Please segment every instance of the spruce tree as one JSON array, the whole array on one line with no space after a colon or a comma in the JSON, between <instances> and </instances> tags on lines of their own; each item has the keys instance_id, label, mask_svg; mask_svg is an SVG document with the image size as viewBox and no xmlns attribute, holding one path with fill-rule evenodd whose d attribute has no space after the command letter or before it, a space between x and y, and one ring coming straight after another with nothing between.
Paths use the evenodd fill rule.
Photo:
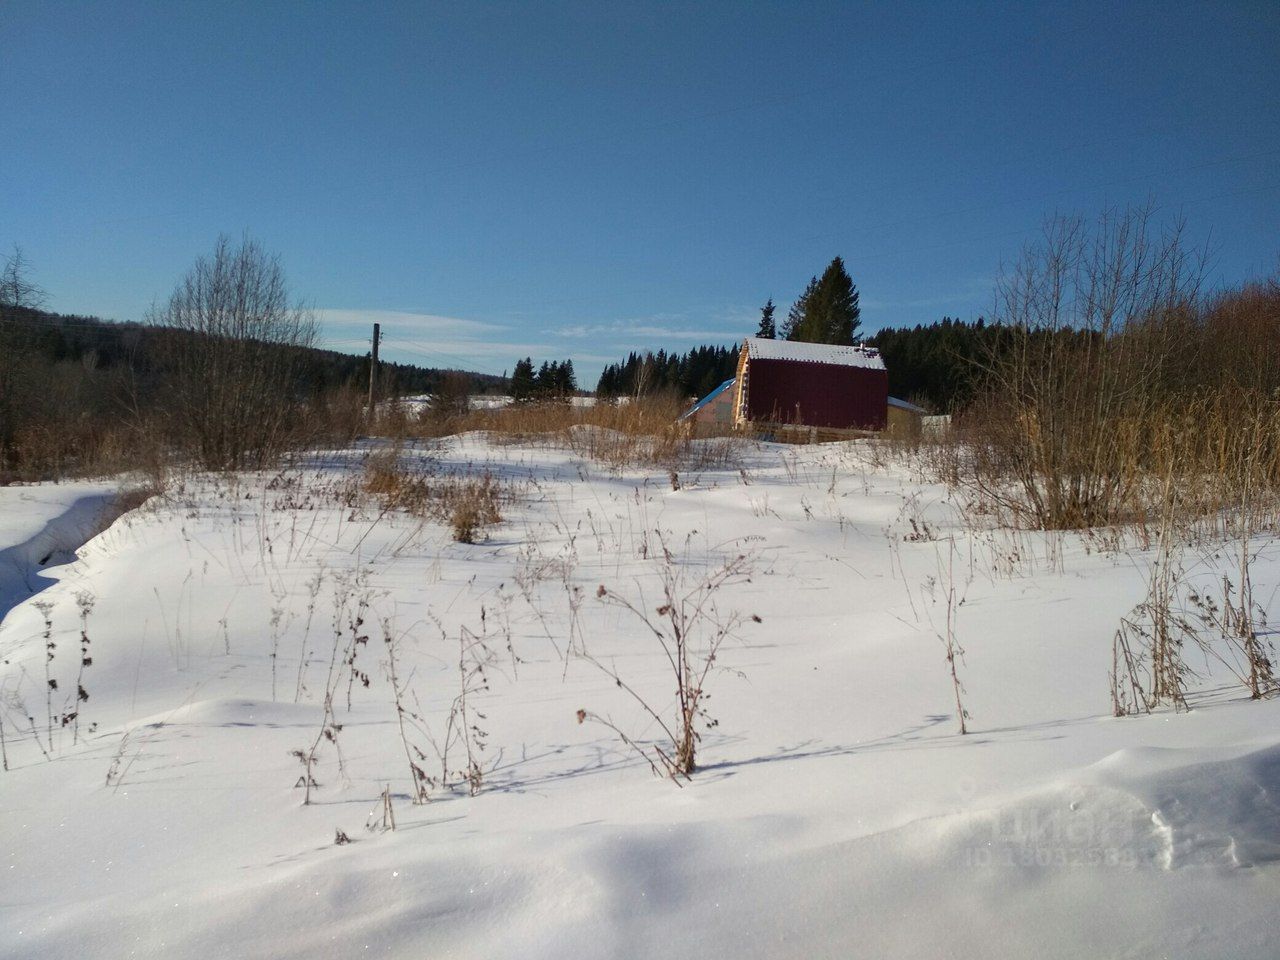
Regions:
<instances>
[{"instance_id":1,"label":"spruce tree","mask_svg":"<svg viewBox=\"0 0 1280 960\"><path fill-rule=\"evenodd\" d=\"M517 361L511 378L510 389L513 402L525 402L533 396L536 386L531 358L527 357Z\"/></svg>"},{"instance_id":2,"label":"spruce tree","mask_svg":"<svg viewBox=\"0 0 1280 960\"><path fill-rule=\"evenodd\" d=\"M803 327L806 316L809 311L809 302L814 296L818 283L817 276L811 278L805 290L790 308L782 332L784 339L791 340L805 339L798 335Z\"/></svg>"},{"instance_id":3,"label":"spruce tree","mask_svg":"<svg viewBox=\"0 0 1280 960\"><path fill-rule=\"evenodd\" d=\"M789 314L785 330L787 339L815 343L852 344L860 322L859 294L845 268L841 257L836 256L819 279L814 277Z\"/></svg>"},{"instance_id":4,"label":"spruce tree","mask_svg":"<svg viewBox=\"0 0 1280 960\"><path fill-rule=\"evenodd\" d=\"M604 397L675 390L681 393L702 396L735 374L739 351L733 347L702 346L693 348L684 354L661 350L642 354L630 353L624 362L605 366L597 386L597 394ZM571 361L567 361L561 371L569 376L569 393L576 391L576 380L573 376Z\"/></svg>"},{"instance_id":5,"label":"spruce tree","mask_svg":"<svg viewBox=\"0 0 1280 960\"><path fill-rule=\"evenodd\" d=\"M549 361L543 361L535 377L535 388L534 392L537 397L543 398L549 395L552 391L554 383L553 378L554 374L551 365Z\"/></svg>"},{"instance_id":6,"label":"spruce tree","mask_svg":"<svg viewBox=\"0 0 1280 960\"><path fill-rule=\"evenodd\" d=\"M770 297L766 304L762 307L759 328L756 335L758 338L771 339L776 339L777 333L774 319L775 305Z\"/></svg>"},{"instance_id":7,"label":"spruce tree","mask_svg":"<svg viewBox=\"0 0 1280 960\"><path fill-rule=\"evenodd\" d=\"M821 310L818 329L821 336L821 342L835 344L852 344L860 322L859 294L848 273L841 257L836 256L826 270L819 282Z\"/></svg>"}]
</instances>

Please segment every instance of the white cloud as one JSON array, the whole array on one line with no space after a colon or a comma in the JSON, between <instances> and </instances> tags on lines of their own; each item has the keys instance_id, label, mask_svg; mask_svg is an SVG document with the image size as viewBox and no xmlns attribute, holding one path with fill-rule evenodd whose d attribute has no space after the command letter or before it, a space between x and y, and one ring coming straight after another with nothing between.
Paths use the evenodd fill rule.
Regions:
<instances>
[{"instance_id":1,"label":"white cloud","mask_svg":"<svg viewBox=\"0 0 1280 960\"><path fill-rule=\"evenodd\" d=\"M755 330L754 314L735 310L718 312L699 321L697 326L688 325L686 316L681 314L659 313L641 317L623 318L600 322L572 324L547 331L559 337L569 339L593 337L598 338L604 337L624 344L631 348L638 346L657 348L666 344L659 342L643 343L639 341L669 341L722 342L735 340Z\"/></svg>"},{"instance_id":2,"label":"white cloud","mask_svg":"<svg viewBox=\"0 0 1280 960\"><path fill-rule=\"evenodd\" d=\"M362 333L369 331L374 322L380 323L384 333L409 336L443 335L466 339L485 337L506 329L501 325L466 319L430 314L402 311L347 309L322 309L314 311L322 329L327 332Z\"/></svg>"},{"instance_id":3,"label":"white cloud","mask_svg":"<svg viewBox=\"0 0 1280 960\"><path fill-rule=\"evenodd\" d=\"M612 354L584 353L566 349L566 343L529 338L527 329L484 321L425 313L371 309L337 309L327 308L314 311L323 336L321 346L349 353L361 353L367 350L374 322L381 324L382 342L379 354L387 360L443 368L459 368L495 374L510 370L518 358L526 356L543 359L572 356L576 363L602 365L617 359Z\"/></svg>"},{"instance_id":4,"label":"white cloud","mask_svg":"<svg viewBox=\"0 0 1280 960\"><path fill-rule=\"evenodd\" d=\"M519 357L531 356L536 363L546 359L573 358L582 386L591 387L603 366L623 359L630 350L653 350L706 343L728 344L755 330L755 312L726 309L712 313L695 326L684 325L684 315L660 314L598 322L573 323L553 329L535 330L531 322L493 322L419 312L372 309L327 308L315 310L325 347L358 354L367 351L373 322L381 325L383 339L380 354L387 360L427 366L459 368L494 374L510 371Z\"/></svg>"},{"instance_id":5,"label":"white cloud","mask_svg":"<svg viewBox=\"0 0 1280 960\"><path fill-rule=\"evenodd\" d=\"M637 321L614 321L607 324L573 325L549 331L562 338L607 337L616 339L637 338L664 338L670 340L691 340L696 341L733 339L738 336L738 330L722 330L696 329L648 324Z\"/></svg>"}]
</instances>

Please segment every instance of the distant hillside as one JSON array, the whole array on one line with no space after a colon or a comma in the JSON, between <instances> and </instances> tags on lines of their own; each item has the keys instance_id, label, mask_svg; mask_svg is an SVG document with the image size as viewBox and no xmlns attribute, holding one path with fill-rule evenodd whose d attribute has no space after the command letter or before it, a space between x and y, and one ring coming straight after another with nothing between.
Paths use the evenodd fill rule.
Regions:
<instances>
[{"instance_id":1,"label":"distant hillside","mask_svg":"<svg viewBox=\"0 0 1280 960\"><path fill-rule=\"evenodd\" d=\"M10 334L19 338L32 356L51 363L74 362L89 370L121 372L144 384L157 367L153 347L159 329L143 323L106 321L93 316L63 314L25 308L6 309L4 319ZM507 390L506 379L488 374L380 361L380 377L383 395L436 393L446 373L462 372L471 379L473 393L495 393ZM306 348L301 381L297 386L304 392L319 394L348 383L367 384L370 358L319 348ZM187 336L177 331L164 331L171 335Z\"/></svg>"},{"instance_id":2,"label":"distant hillside","mask_svg":"<svg viewBox=\"0 0 1280 960\"><path fill-rule=\"evenodd\" d=\"M886 327L868 338L866 342L880 350L888 371L890 395L910 400L938 412L960 411L970 403L982 379L984 359L1006 348L1011 341L1010 330L997 324L989 324L981 317L972 323L944 316L941 321L909 327Z\"/></svg>"}]
</instances>

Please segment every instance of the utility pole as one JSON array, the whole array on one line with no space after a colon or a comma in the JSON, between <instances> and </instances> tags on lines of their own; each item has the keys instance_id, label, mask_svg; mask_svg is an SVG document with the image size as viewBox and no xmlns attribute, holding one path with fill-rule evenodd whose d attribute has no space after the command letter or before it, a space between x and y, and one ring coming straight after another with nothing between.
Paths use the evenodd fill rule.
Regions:
<instances>
[{"instance_id":1,"label":"utility pole","mask_svg":"<svg viewBox=\"0 0 1280 960\"><path fill-rule=\"evenodd\" d=\"M378 365L378 354L380 338L380 323L374 322L373 327L371 357L368 391L368 407L370 424L376 419L375 396L375 389Z\"/></svg>"}]
</instances>

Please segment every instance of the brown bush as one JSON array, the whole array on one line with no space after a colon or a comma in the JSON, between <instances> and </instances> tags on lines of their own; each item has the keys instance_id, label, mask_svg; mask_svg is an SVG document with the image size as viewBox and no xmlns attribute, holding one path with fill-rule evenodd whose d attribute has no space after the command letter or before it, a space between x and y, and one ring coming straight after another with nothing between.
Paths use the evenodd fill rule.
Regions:
<instances>
[{"instance_id":1,"label":"brown bush","mask_svg":"<svg viewBox=\"0 0 1280 960\"><path fill-rule=\"evenodd\" d=\"M413 516L446 524L450 527L454 540L473 544L487 528L502 522L501 503L512 495L488 469L478 475L437 473L433 462L418 459L411 465L405 462L399 444L370 456L366 462L363 481L364 491L382 501L386 510L402 510Z\"/></svg>"},{"instance_id":2,"label":"brown bush","mask_svg":"<svg viewBox=\"0 0 1280 960\"><path fill-rule=\"evenodd\" d=\"M997 319L1011 330L1010 346L984 359L986 379L977 401L957 420L953 443L934 454L940 474L970 491L983 508L1017 523L1044 528L1082 528L1142 521L1165 510L1163 491L1172 491L1180 517L1203 516L1238 499L1246 487L1255 496L1276 491L1280 388L1280 319L1274 282L1206 299L1200 295L1200 260L1182 244L1180 224L1157 235L1146 209L1104 216L1095 224L1060 218L1050 222L1040 243L1027 249L1018 265L999 282ZM1268 357L1255 366L1251 358L1265 349Z\"/></svg>"}]
</instances>

